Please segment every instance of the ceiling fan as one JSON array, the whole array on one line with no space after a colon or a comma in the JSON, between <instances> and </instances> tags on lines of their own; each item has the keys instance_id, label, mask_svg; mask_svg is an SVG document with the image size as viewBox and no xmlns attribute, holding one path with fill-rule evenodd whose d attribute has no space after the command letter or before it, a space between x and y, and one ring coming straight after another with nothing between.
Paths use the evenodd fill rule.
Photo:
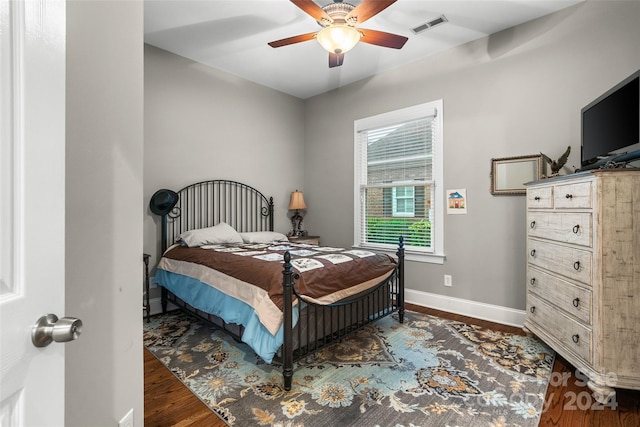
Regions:
<instances>
[{"instance_id":1,"label":"ceiling fan","mask_svg":"<svg viewBox=\"0 0 640 427\"><path fill-rule=\"evenodd\" d=\"M398 49L402 48L408 39L407 37L380 31L360 28L357 26L384 10L398 0L364 0L356 6L337 0L325 6L321 7L311 0L291 0L294 4L316 20L323 28L318 31L299 35L267 43L272 47L275 48L315 39L329 52L329 67L342 66L344 59L344 54L360 41L379 46Z\"/></svg>"}]
</instances>

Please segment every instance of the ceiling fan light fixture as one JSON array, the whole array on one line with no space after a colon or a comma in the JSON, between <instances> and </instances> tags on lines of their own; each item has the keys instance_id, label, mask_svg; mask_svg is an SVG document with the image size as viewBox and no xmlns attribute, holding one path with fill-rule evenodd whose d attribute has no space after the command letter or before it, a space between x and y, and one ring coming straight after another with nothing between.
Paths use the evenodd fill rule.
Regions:
<instances>
[{"instance_id":1,"label":"ceiling fan light fixture","mask_svg":"<svg viewBox=\"0 0 640 427\"><path fill-rule=\"evenodd\" d=\"M360 40L361 34L356 28L345 24L334 24L324 28L317 33L316 39L324 49L331 53L340 54L344 54L353 48L358 42Z\"/></svg>"}]
</instances>

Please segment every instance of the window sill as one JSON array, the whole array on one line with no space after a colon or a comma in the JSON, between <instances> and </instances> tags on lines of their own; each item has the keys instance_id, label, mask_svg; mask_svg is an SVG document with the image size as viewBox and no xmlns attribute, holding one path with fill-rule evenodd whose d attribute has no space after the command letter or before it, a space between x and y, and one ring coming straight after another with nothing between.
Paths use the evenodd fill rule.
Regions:
<instances>
[{"instance_id":1,"label":"window sill","mask_svg":"<svg viewBox=\"0 0 640 427\"><path fill-rule=\"evenodd\" d=\"M438 254L428 253L411 250L405 248L405 260L419 262L435 264L444 264L445 256L444 254ZM377 246L361 245L353 247L355 248L372 250L378 252L385 253L391 256L395 257L397 252L397 248L393 249L381 248Z\"/></svg>"}]
</instances>

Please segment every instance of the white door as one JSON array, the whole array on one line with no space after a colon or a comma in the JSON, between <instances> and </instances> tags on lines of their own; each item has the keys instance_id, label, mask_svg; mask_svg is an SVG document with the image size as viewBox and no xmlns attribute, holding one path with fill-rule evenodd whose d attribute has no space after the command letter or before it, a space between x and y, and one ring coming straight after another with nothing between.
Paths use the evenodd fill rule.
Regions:
<instances>
[{"instance_id":1,"label":"white door","mask_svg":"<svg viewBox=\"0 0 640 427\"><path fill-rule=\"evenodd\" d=\"M33 345L31 335L32 327L41 316L49 313L64 317L64 289L65 259L64 251L65 191L65 47L66 22L64 1L32 0L0 0L0 98L1 108L0 131L0 349L0 426L64 426L64 346L69 344L54 343L41 349Z\"/></svg>"}]
</instances>

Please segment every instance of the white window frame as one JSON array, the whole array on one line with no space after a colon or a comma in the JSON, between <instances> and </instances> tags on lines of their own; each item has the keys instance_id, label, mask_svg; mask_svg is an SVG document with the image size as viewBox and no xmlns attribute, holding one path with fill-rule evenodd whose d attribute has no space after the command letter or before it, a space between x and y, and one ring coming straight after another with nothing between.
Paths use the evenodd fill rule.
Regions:
<instances>
[{"instance_id":1,"label":"white window frame","mask_svg":"<svg viewBox=\"0 0 640 427\"><path fill-rule=\"evenodd\" d=\"M403 217L410 218L415 217L415 188L411 185L405 185L399 184L396 186L392 187L392 217ZM413 209L409 212L398 212L397 205L398 199L407 200L411 199L413 203ZM406 196L397 196L397 188L411 188L413 193L410 197Z\"/></svg>"},{"instance_id":2,"label":"white window frame","mask_svg":"<svg viewBox=\"0 0 640 427\"><path fill-rule=\"evenodd\" d=\"M395 251L372 244L364 243L361 235L363 228L361 223L362 217L360 194L361 178L363 176L360 145L358 141L358 133L362 131L411 121L435 115L433 122L434 130L432 145L432 176L434 191L432 203L433 215L431 229L431 236L432 248L428 251L413 250L408 248L405 251L405 259L415 261L439 264L444 264L444 218L445 208L443 168L444 161L443 156L444 135L443 130L443 100L438 100L369 117L355 120L354 125L354 247L369 248L395 255Z\"/></svg>"}]
</instances>

